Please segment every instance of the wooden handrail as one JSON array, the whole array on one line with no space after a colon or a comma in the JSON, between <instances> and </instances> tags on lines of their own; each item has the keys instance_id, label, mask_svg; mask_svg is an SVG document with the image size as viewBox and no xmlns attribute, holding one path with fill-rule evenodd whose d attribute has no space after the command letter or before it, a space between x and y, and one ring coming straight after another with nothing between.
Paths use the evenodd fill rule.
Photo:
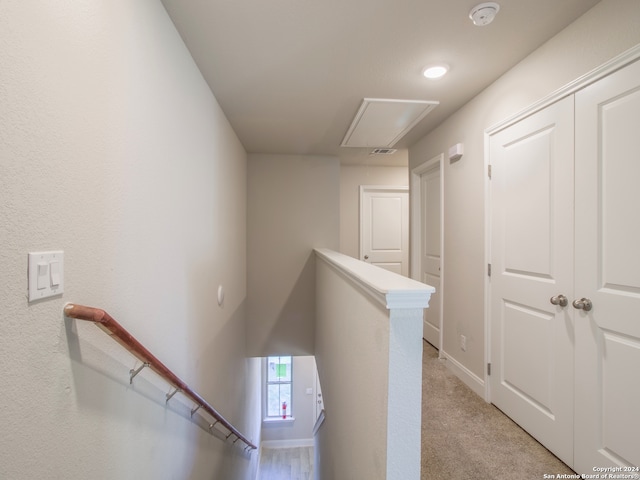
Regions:
<instances>
[{"instance_id":1,"label":"wooden handrail","mask_svg":"<svg viewBox=\"0 0 640 480\"><path fill-rule=\"evenodd\" d=\"M67 317L94 322L99 327L125 348L156 373L163 378L177 390L167 396L167 400L178 391L196 403L196 407L192 412L192 416L198 408L202 408L217 421L209 426L212 428L219 423L229 431L228 437L235 436L234 444L238 439L247 444L245 448L256 449L257 447L252 443L196 392L192 389L159 360L114 319L105 311L97 308L72 304L67 304L64 308L64 313ZM138 371L132 373L132 379Z\"/></svg>"}]
</instances>

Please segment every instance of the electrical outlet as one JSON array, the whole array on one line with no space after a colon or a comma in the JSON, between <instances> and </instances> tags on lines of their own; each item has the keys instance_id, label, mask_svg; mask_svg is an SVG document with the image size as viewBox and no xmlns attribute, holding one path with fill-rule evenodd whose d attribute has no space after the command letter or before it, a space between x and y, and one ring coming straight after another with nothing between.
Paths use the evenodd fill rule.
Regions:
<instances>
[{"instance_id":1,"label":"electrical outlet","mask_svg":"<svg viewBox=\"0 0 640 480\"><path fill-rule=\"evenodd\" d=\"M466 351L466 336L464 335L460 335L460 348L463 350L461 351Z\"/></svg>"}]
</instances>

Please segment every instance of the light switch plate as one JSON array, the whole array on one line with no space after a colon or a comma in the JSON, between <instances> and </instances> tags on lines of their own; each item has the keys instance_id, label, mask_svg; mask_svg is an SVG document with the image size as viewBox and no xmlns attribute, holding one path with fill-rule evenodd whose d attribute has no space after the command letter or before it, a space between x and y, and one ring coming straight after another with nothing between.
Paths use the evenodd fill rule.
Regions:
<instances>
[{"instance_id":1,"label":"light switch plate","mask_svg":"<svg viewBox=\"0 0 640 480\"><path fill-rule=\"evenodd\" d=\"M30 302L62 294L64 290L64 251L50 251L48 252L33 252L28 254L28 298Z\"/></svg>"}]
</instances>

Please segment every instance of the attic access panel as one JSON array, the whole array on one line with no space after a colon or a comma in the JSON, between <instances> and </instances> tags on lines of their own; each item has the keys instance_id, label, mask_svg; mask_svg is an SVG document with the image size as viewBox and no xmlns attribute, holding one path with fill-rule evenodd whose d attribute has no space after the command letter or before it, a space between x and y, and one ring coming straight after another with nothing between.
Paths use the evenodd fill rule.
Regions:
<instances>
[{"instance_id":1,"label":"attic access panel","mask_svg":"<svg viewBox=\"0 0 640 480\"><path fill-rule=\"evenodd\" d=\"M341 144L342 147L392 147L440 103L436 101L381 99L365 98L362 103L354 119Z\"/></svg>"}]
</instances>

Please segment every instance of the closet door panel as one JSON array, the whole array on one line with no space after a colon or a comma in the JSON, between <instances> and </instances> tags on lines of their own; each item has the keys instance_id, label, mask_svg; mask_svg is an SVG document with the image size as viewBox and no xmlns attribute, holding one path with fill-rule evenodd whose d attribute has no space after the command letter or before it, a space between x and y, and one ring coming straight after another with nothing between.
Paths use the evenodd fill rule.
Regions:
<instances>
[{"instance_id":1,"label":"closet door panel","mask_svg":"<svg viewBox=\"0 0 640 480\"><path fill-rule=\"evenodd\" d=\"M490 156L492 167L491 194L491 248L492 252L491 301L491 401L565 462L573 463L573 343L572 308L551 304L550 298L560 294L571 295L573 276L573 97L568 97L529 117L493 135L490 140Z\"/></svg>"},{"instance_id":2,"label":"closet door panel","mask_svg":"<svg viewBox=\"0 0 640 480\"><path fill-rule=\"evenodd\" d=\"M640 62L637 62L576 93L576 246L575 298L587 298L592 304L591 310L579 309L575 317L576 340L576 424L575 469L580 473L590 473L593 466L640 467L640 412L638 401L640 395L640 228Z\"/></svg>"}]
</instances>

